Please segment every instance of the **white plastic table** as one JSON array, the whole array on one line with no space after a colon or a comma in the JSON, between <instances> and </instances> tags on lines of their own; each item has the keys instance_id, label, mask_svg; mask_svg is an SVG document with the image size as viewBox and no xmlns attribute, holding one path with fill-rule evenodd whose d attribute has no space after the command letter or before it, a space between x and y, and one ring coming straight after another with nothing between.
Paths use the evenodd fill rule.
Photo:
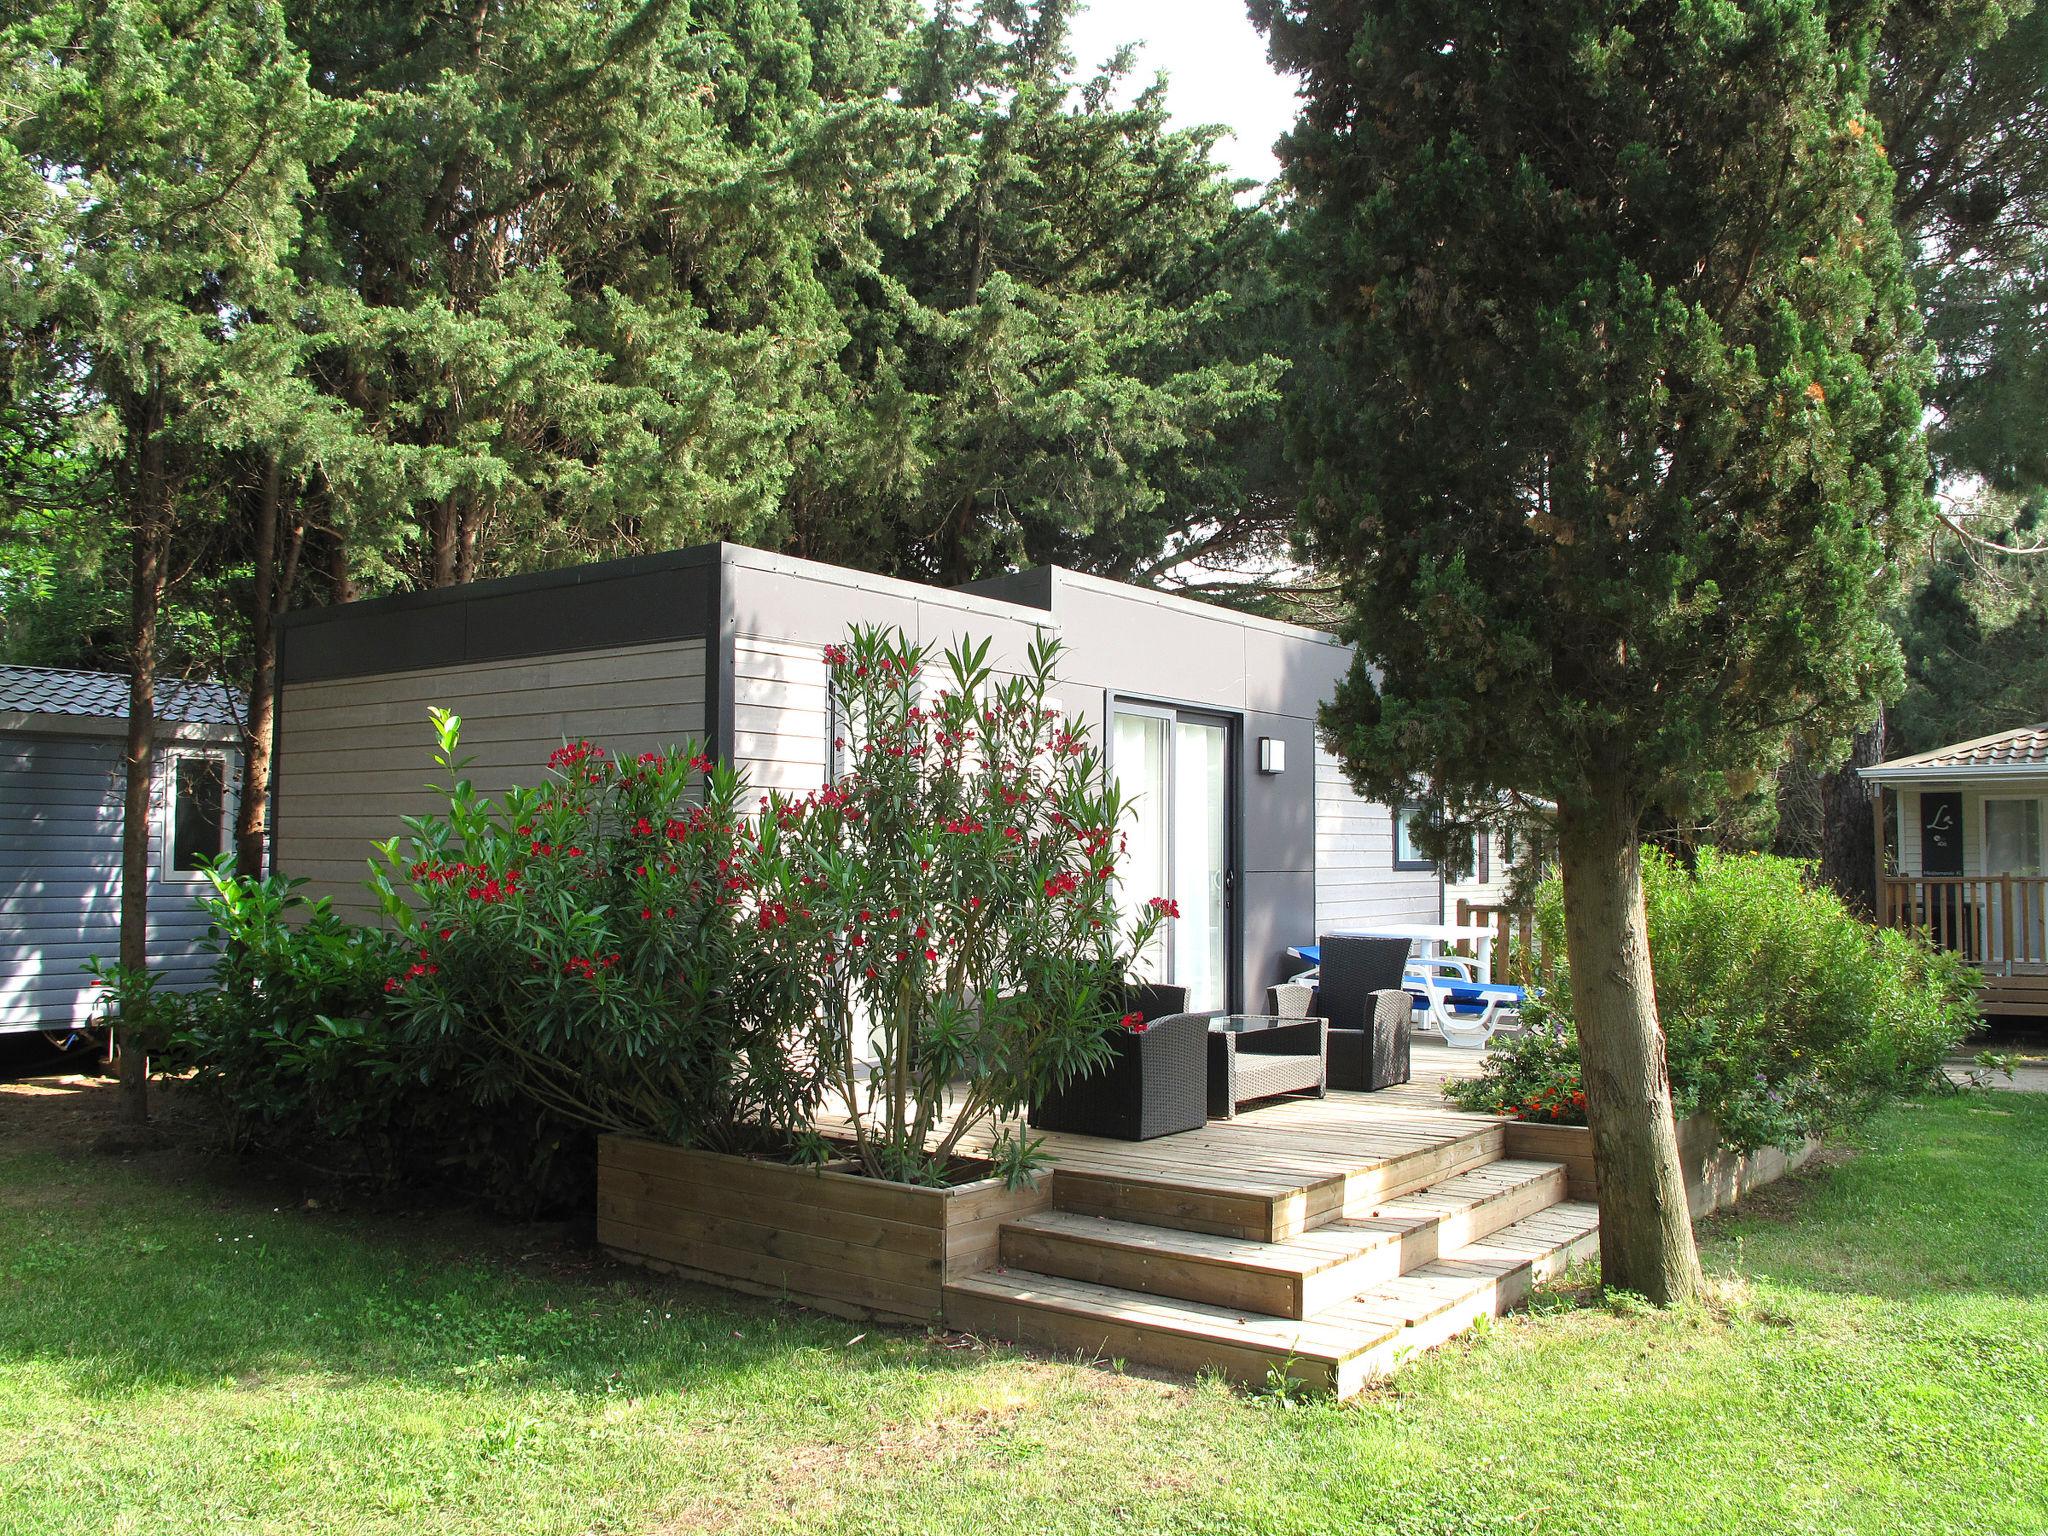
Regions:
<instances>
[{"instance_id":1,"label":"white plastic table","mask_svg":"<svg viewBox=\"0 0 2048 1536\"><path fill-rule=\"evenodd\" d=\"M1445 951L1454 945L1471 944L1474 950L1472 982L1483 985L1491 982L1491 950L1495 930L1485 926L1444 923L1389 923L1380 925L1333 928L1330 936L1407 939L1417 947L1416 959L1437 960L1446 958Z\"/></svg>"}]
</instances>

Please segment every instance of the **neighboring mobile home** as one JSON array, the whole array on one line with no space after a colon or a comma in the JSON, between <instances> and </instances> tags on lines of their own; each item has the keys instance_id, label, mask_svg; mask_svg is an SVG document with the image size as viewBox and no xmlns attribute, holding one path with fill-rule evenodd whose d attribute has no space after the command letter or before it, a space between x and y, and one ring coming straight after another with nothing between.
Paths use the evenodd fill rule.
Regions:
<instances>
[{"instance_id":1,"label":"neighboring mobile home","mask_svg":"<svg viewBox=\"0 0 2048 1536\"><path fill-rule=\"evenodd\" d=\"M2048 806L2048 724L2035 724L1881 763L1860 772L1878 788L1880 918L1890 925L1925 928L1936 941L1958 951L1985 973L1982 1005L1986 1014L2048 1017L2048 864L2044 864L2044 806Z\"/></svg>"},{"instance_id":2,"label":"neighboring mobile home","mask_svg":"<svg viewBox=\"0 0 2048 1536\"><path fill-rule=\"evenodd\" d=\"M1259 1007L1265 986L1299 967L1285 950L1335 928L1441 919L1441 885L1432 867L1397 855L1389 812L1357 798L1315 738L1314 715L1350 662L1348 648L1319 632L1052 567L953 589L935 588L724 544L294 614L281 632L274 866L361 912L368 843L400 832L399 817L431 808L429 706L459 712L473 780L485 792L539 780L551 748L580 737L629 753L694 736L732 758L758 788L805 792L826 782L832 767L833 709L823 648L856 623L892 625L941 648L962 636L991 638L996 666L1015 665L1040 627L1064 639L1061 707L1095 729L1118 776L1141 800L1131 844L1132 882L1181 903L1165 967L1201 1007Z\"/></svg>"},{"instance_id":3,"label":"neighboring mobile home","mask_svg":"<svg viewBox=\"0 0 2048 1536\"><path fill-rule=\"evenodd\" d=\"M82 964L95 955L111 962L118 951L128 678L117 674L0 665L0 986L0 1031L75 1029L90 1022L97 997ZM201 945L208 925L195 900L205 884L198 862L230 848L240 726L234 701L220 685L168 682L159 687L156 768L152 782L148 958L169 986L193 986L204 979L211 961Z\"/></svg>"}]
</instances>

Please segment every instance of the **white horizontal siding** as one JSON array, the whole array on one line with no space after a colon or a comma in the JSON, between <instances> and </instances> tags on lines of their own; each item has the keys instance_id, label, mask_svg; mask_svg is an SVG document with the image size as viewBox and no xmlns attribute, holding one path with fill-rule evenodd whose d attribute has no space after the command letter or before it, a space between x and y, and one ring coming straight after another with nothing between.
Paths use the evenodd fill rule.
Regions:
<instances>
[{"instance_id":1,"label":"white horizontal siding","mask_svg":"<svg viewBox=\"0 0 2048 1536\"><path fill-rule=\"evenodd\" d=\"M1396 870L1393 866L1393 822L1388 807L1362 799L1351 788L1336 758L1318 745L1315 754L1315 915L1318 934L1381 922L1436 922L1440 914L1440 884L1434 871Z\"/></svg>"},{"instance_id":2,"label":"white horizontal siding","mask_svg":"<svg viewBox=\"0 0 2048 1536\"><path fill-rule=\"evenodd\" d=\"M628 755L703 739L706 732L706 651L700 639L477 664L294 684L284 689L276 786L278 870L308 880L308 896L330 896L337 906L360 916L373 910L364 882L372 843L404 834L402 818L443 809L446 801L426 787L445 778L433 768L434 736L427 712L435 705L461 715L466 777L484 794L547 783L547 758L567 740L590 739L614 754Z\"/></svg>"},{"instance_id":3,"label":"white horizontal siding","mask_svg":"<svg viewBox=\"0 0 2048 1536\"><path fill-rule=\"evenodd\" d=\"M1900 868L1906 874L1922 874L1921 837L1921 794L1949 791L1961 791L1964 877L1984 877L1987 873L1985 845L1985 801L1989 799L2033 799L2042 802L2042 815L2048 819L2048 779L2013 779L2009 780L1927 784L1887 791L1897 800Z\"/></svg>"},{"instance_id":4,"label":"white horizontal siding","mask_svg":"<svg viewBox=\"0 0 2048 1536\"><path fill-rule=\"evenodd\" d=\"M87 1022L99 1000L82 965L95 956L111 962L118 956L123 785L122 742L113 736L15 736L0 739L0 1029L54 1028ZM148 949L150 963L167 986L183 989L204 983L213 961L202 945L209 924L196 899L207 886L200 875L164 875L164 748L161 744L152 788Z\"/></svg>"},{"instance_id":5,"label":"white horizontal siding","mask_svg":"<svg viewBox=\"0 0 2048 1536\"><path fill-rule=\"evenodd\" d=\"M830 737L830 671L818 646L750 634L735 638L733 761L755 789L803 795L822 786L827 780Z\"/></svg>"}]
</instances>

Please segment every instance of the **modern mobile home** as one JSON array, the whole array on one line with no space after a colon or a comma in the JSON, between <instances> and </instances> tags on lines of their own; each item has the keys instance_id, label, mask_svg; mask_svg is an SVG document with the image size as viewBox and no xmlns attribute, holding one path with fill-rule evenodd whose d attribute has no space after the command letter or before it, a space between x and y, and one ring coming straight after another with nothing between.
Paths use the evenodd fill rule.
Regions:
<instances>
[{"instance_id":1,"label":"modern mobile home","mask_svg":"<svg viewBox=\"0 0 2048 1536\"><path fill-rule=\"evenodd\" d=\"M1036 630L1056 632L1065 644L1061 708L1093 728L1140 810L1132 850L1147 884L1181 902L1166 967L1199 1007L1257 1006L1265 986L1300 966L1285 951L1331 929L1441 919L1443 890L1434 868L1398 856L1388 810L1360 800L1315 738L1314 715L1350 662L1350 651L1326 634L1057 568L1037 569L948 590L724 544L294 614L281 633L274 864L345 907L367 908L364 861L371 841L400 832L399 817L429 807L430 705L459 712L473 780L485 791L539 781L549 752L567 738L634 752L693 736L733 759L755 786L802 793L827 781L832 708L823 649L857 623L890 625L941 647L962 636L992 639L994 664L1016 663Z\"/></svg>"}]
</instances>

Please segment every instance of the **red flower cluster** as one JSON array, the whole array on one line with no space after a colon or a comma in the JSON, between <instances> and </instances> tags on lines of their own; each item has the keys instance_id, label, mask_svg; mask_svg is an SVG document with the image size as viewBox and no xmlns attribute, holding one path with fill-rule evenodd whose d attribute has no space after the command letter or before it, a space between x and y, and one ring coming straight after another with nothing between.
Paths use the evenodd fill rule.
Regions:
<instances>
[{"instance_id":1,"label":"red flower cluster","mask_svg":"<svg viewBox=\"0 0 2048 1536\"><path fill-rule=\"evenodd\" d=\"M425 961L413 963L404 973L402 977L395 976L387 979L384 989L387 993L397 993L404 990L405 983L429 975L438 974L440 968L436 965Z\"/></svg>"},{"instance_id":2,"label":"red flower cluster","mask_svg":"<svg viewBox=\"0 0 2048 1536\"><path fill-rule=\"evenodd\" d=\"M572 957L562 968L564 974L594 981L602 972L610 969L620 961L621 955L616 953L593 957Z\"/></svg>"},{"instance_id":3,"label":"red flower cluster","mask_svg":"<svg viewBox=\"0 0 2048 1536\"><path fill-rule=\"evenodd\" d=\"M1119 1022L1121 1027L1127 1031L1134 1034L1147 1032L1150 1026L1141 1013L1134 1012L1123 1015Z\"/></svg>"},{"instance_id":4,"label":"red flower cluster","mask_svg":"<svg viewBox=\"0 0 2048 1536\"><path fill-rule=\"evenodd\" d=\"M1062 871L1044 880L1044 892L1049 900L1072 894L1077 888L1079 883L1078 877L1070 871Z\"/></svg>"},{"instance_id":5,"label":"red flower cluster","mask_svg":"<svg viewBox=\"0 0 2048 1536\"><path fill-rule=\"evenodd\" d=\"M549 758L549 767L559 771L570 769L585 763L600 764L605 755L604 750L585 739L553 750Z\"/></svg>"},{"instance_id":6,"label":"red flower cluster","mask_svg":"<svg viewBox=\"0 0 2048 1536\"><path fill-rule=\"evenodd\" d=\"M490 877L472 883L464 893L468 899L488 904L497 904L517 896L520 889L520 872L516 869L509 869L502 878Z\"/></svg>"},{"instance_id":7,"label":"red flower cluster","mask_svg":"<svg viewBox=\"0 0 2048 1536\"><path fill-rule=\"evenodd\" d=\"M470 876L482 876L487 873L484 866L458 862L452 863L435 863L428 861L418 861L410 867L409 874L414 881L430 885L449 884L456 880Z\"/></svg>"},{"instance_id":8,"label":"red flower cluster","mask_svg":"<svg viewBox=\"0 0 2048 1536\"><path fill-rule=\"evenodd\" d=\"M1182 914L1177 900L1163 897L1154 897L1149 900L1148 905L1152 910L1160 913L1169 918L1178 919Z\"/></svg>"},{"instance_id":9,"label":"red flower cluster","mask_svg":"<svg viewBox=\"0 0 2048 1536\"><path fill-rule=\"evenodd\" d=\"M1539 1090L1527 1097L1516 1109L1516 1117L1524 1120L1545 1119L1561 1121L1571 1118L1584 1119L1586 1111L1586 1093L1574 1080Z\"/></svg>"}]
</instances>

